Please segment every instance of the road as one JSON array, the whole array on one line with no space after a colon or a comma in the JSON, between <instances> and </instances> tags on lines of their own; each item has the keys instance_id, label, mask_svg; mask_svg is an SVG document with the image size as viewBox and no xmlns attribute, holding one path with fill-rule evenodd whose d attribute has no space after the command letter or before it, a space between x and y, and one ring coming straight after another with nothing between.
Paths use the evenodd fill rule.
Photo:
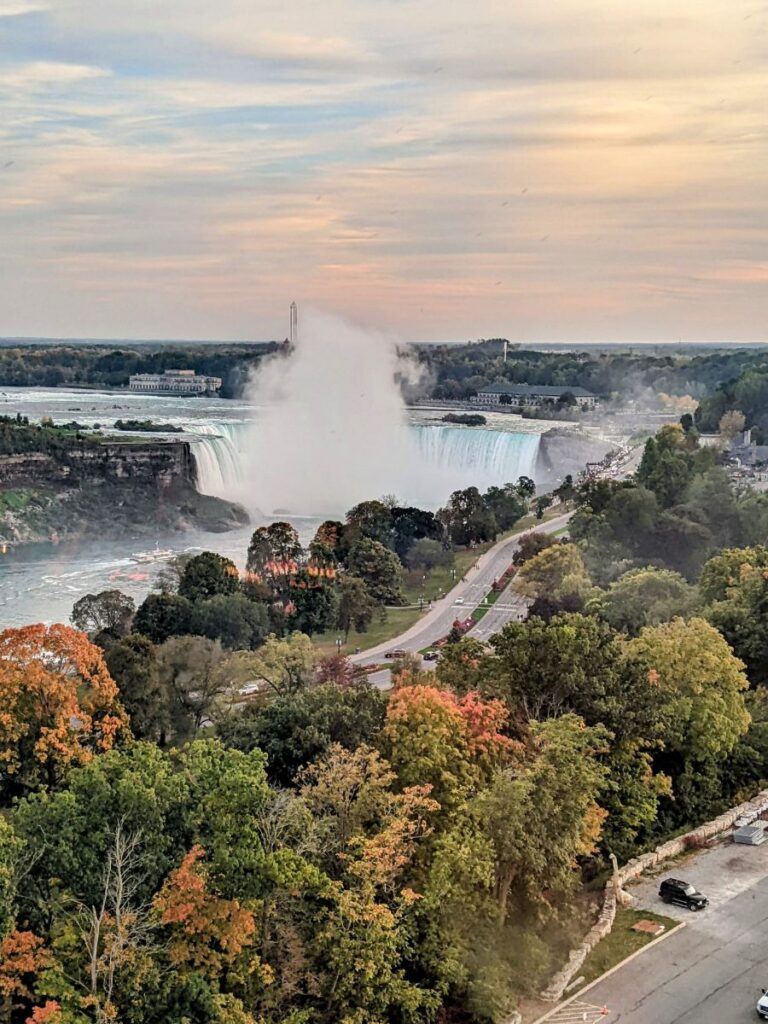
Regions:
<instances>
[{"instance_id":1,"label":"road","mask_svg":"<svg viewBox=\"0 0 768 1024\"><path fill-rule=\"evenodd\" d=\"M744 1024L758 1020L755 1005L762 988L768 988L768 946L765 941L768 924L768 844L754 848L727 843L677 862L663 874L629 890L640 899L640 907L683 920L686 925L583 994L590 1004L609 1007L608 1024ZM668 873L692 883L710 898L710 906L699 914L662 904L657 895L659 879Z\"/></svg>"},{"instance_id":2,"label":"road","mask_svg":"<svg viewBox=\"0 0 768 1024\"><path fill-rule=\"evenodd\" d=\"M481 603L493 584L509 566L522 534L518 534L501 541L478 558L477 562L447 595L434 603L429 611L404 633L375 647L350 657L354 664L367 665L380 663L387 652L396 649L417 653L447 635L456 619L466 619ZM508 588L470 634L481 639L500 629L510 619L520 617L522 608L520 601ZM527 532L555 532L565 526L573 513L568 512L537 525ZM387 686L389 674L388 670L370 676L372 685Z\"/></svg>"}]
</instances>

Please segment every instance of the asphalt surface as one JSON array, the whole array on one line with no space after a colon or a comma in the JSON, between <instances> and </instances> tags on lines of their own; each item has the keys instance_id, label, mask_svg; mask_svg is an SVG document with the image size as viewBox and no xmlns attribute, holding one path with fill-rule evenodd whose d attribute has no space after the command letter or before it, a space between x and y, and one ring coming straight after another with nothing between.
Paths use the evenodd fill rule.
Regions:
<instances>
[{"instance_id":1,"label":"asphalt surface","mask_svg":"<svg viewBox=\"0 0 768 1024\"><path fill-rule=\"evenodd\" d=\"M604 1019L611 1024L743 1024L759 1020L755 1007L762 988L768 988L768 844L758 847L739 846L729 842L677 862L655 877L628 890L639 898L640 907L685 921L685 926L643 953L582 996L588 1003L608 1007L610 1014ZM710 899L710 907L696 913L661 903L657 895L659 880L669 875L692 883Z\"/></svg>"},{"instance_id":2,"label":"asphalt surface","mask_svg":"<svg viewBox=\"0 0 768 1024\"><path fill-rule=\"evenodd\" d=\"M364 665L381 663L388 651L401 650L415 654L430 646L447 634L457 619L465 620L483 601L493 584L509 566L523 534L519 534L500 541L479 558L467 573L447 595L433 604L431 610L403 634L350 658L353 663ZM522 599L509 587L469 634L481 639L500 629L510 620L524 617ZM569 512L534 527L529 532L555 532L565 526L573 513ZM370 676L373 686L388 686L389 671L384 671Z\"/></svg>"}]
</instances>

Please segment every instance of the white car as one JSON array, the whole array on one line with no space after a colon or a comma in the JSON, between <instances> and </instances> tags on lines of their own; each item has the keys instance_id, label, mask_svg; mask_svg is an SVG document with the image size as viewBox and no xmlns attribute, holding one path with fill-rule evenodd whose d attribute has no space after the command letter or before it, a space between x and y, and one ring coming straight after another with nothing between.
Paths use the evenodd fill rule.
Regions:
<instances>
[{"instance_id":1,"label":"white car","mask_svg":"<svg viewBox=\"0 0 768 1024\"><path fill-rule=\"evenodd\" d=\"M768 1019L768 995L764 989L760 998L757 1003L756 1008L758 1015L763 1019Z\"/></svg>"},{"instance_id":2,"label":"white car","mask_svg":"<svg viewBox=\"0 0 768 1024\"><path fill-rule=\"evenodd\" d=\"M462 597L457 597L454 602L454 604L460 605L464 603L464 598Z\"/></svg>"}]
</instances>

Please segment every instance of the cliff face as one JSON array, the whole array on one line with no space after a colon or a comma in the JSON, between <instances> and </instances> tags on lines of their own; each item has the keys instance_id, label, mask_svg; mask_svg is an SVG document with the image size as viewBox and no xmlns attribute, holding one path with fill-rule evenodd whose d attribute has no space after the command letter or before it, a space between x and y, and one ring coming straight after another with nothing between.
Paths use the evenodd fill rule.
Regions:
<instances>
[{"instance_id":1,"label":"cliff face","mask_svg":"<svg viewBox=\"0 0 768 1024\"><path fill-rule=\"evenodd\" d=\"M60 456L36 452L0 456L0 486L27 485L31 484L80 486L89 483L130 481L155 488L165 489L180 481L193 486L196 480L195 463L188 442L141 443L109 442L97 445L74 448Z\"/></svg>"},{"instance_id":2,"label":"cliff face","mask_svg":"<svg viewBox=\"0 0 768 1024\"><path fill-rule=\"evenodd\" d=\"M581 471L585 469L587 463L600 461L612 445L607 441L584 433L555 428L542 435L537 460L535 475L539 492L543 492L560 483L565 476L569 474L576 478Z\"/></svg>"},{"instance_id":3,"label":"cliff face","mask_svg":"<svg viewBox=\"0 0 768 1024\"><path fill-rule=\"evenodd\" d=\"M0 542L23 543L97 534L101 537L156 536L158 532L182 531L191 528L222 532L248 524L249 516L239 505L197 492L195 462L188 442L112 442L73 448L58 456L37 452L0 456Z\"/></svg>"}]
</instances>

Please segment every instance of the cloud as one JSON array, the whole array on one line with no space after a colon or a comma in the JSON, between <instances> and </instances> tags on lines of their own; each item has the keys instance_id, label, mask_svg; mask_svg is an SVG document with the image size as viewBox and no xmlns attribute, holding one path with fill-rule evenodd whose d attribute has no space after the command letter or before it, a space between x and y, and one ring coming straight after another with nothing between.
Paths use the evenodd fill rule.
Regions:
<instances>
[{"instance_id":1,"label":"cloud","mask_svg":"<svg viewBox=\"0 0 768 1024\"><path fill-rule=\"evenodd\" d=\"M92 79L105 77L110 73L102 68L84 65L45 61L36 61L29 63L0 67L0 85L10 89L46 88L52 86L66 86Z\"/></svg>"},{"instance_id":2,"label":"cloud","mask_svg":"<svg viewBox=\"0 0 768 1024\"><path fill-rule=\"evenodd\" d=\"M511 5L504 0L478 0L474 5L417 0L405 4L368 0L283 1L209 0L59 0L50 10L18 0L0 0L0 15L36 11L35 19L5 17L0 24L0 227L8 260L0 281L3 333L267 337L286 297L306 298L415 338L507 333L518 338L576 338L755 337L768 318L763 242L768 225L764 99L768 81L760 39L768 24L768 11L741 0L606 6L603 0L558 0L557 4Z\"/></svg>"},{"instance_id":3,"label":"cloud","mask_svg":"<svg viewBox=\"0 0 768 1024\"><path fill-rule=\"evenodd\" d=\"M44 11L48 9L47 5L34 3L16 2L12 0L0 0L0 18L7 18L18 17L29 14Z\"/></svg>"}]
</instances>

